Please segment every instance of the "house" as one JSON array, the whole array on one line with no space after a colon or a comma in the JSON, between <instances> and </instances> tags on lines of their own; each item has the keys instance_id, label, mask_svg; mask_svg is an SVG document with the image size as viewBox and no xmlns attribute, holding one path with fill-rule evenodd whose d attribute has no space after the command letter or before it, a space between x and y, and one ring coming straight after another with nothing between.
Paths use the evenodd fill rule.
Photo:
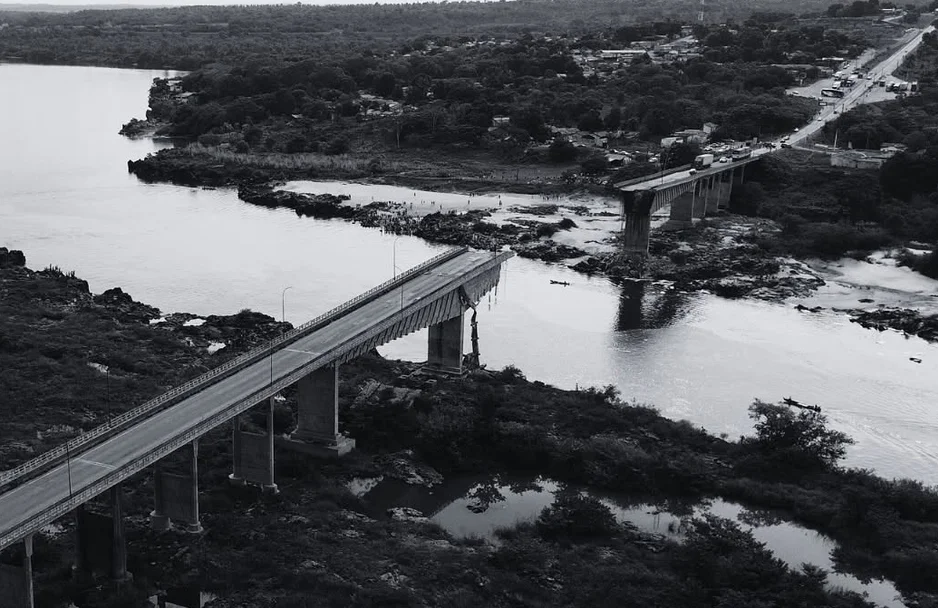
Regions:
<instances>
[{"instance_id":1,"label":"house","mask_svg":"<svg viewBox=\"0 0 938 608\"><path fill-rule=\"evenodd\" d=\"M510 116L493 116L492 121L492 126L496 127L503 126L508 126L510 123Z\"/></svg>"}]
</instances>

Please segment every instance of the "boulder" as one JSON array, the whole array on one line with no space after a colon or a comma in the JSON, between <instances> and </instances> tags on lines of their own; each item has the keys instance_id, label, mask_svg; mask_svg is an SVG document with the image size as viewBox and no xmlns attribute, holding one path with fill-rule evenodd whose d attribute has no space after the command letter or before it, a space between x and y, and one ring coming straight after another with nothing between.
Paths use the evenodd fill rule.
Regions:
<instances>
[{"instance_id":1,"label":"boulder","mask_svg":"<svg viewBox=\"0 0 938 608\"><path fill-rule=\"evenodd\" d=\"M0 247L0 268L22 267L25 266L26 260L24 253L19 250L9 250L5 247Z\"/></svg>"}]
</instances>

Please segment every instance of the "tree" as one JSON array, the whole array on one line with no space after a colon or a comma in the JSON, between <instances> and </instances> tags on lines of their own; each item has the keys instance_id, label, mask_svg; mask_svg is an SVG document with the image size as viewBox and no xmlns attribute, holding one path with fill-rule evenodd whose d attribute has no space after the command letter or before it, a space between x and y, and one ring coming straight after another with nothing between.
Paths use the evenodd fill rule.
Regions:
<instances>
[{"instance_id":1,"label":"tree","mask_svg":"<svg viewBox=\"0 0 938 608\"><path fill-rule=\"evenodd\" d=\"M575 146L570 142L561 138L555 138L552 142L548 150L548 157L551 162L560 163L567 162L575 160L577 153Z\"/></svg>"},{"instance_id":2,"label":"tree","mask_svg":"<svg viewBox=\"0 0 938 608\"><path fill-rule=\"evenodd\" d=\"M749 408L749 417L755 421L756 438L745 441L762 451L778 457L777 461L801 466L813 464L821 469L831 469L845 456L847 447L855 442L843 432L827 429L827 418L818 411L801 409L796 413L791 407L767 403L757 400Z\"/></svg>"},{"instance_id":3,"label":"tree","mask_svg":"<svg viewBox=\"0 0 938 608\"><path fill-rule=\"evenodd\" d=\"M385 97L391 96L395 89L396 85L396 80L393 74L385 72L377 79L375 86L375 93L380 96Z\"/></svg>"}]
</instances>

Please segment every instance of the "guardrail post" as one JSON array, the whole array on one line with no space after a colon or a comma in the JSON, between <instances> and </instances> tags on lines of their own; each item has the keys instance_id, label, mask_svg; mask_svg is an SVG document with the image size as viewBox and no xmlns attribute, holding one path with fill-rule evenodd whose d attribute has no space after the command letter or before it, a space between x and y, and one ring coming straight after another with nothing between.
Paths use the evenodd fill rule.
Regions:
<instances>
[{"instance_id":1,"label":"guardrail post","mask_svg":"<svg viewBox=\"0 0 938 608\"><path fill-rule=\"evenodd\" d=\"M338 428L338 376L339 364L335 363L321 368L300 379L297 383L297 427L284 445L297 450L320 456L337 457L349 452L355 447L355 440L341 435Z\"/></svg>"}]
</instances>

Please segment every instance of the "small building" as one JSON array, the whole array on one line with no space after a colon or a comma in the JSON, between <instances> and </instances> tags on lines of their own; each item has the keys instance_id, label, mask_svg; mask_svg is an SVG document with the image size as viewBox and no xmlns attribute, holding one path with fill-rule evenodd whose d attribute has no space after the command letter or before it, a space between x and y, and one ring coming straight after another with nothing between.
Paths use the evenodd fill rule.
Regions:
<instances>
[{"instance_id":1,"label":"small building","mask_svg":"<svg viewBox=\"0 0 938 608\"><path fill-rule=\"evenodd\" d=\"M686 143L697 143L702 144L706 142L709 134L703 130L697 129L686 129L674 132L672 136Z\"/></svg>"},{"instance_id":2,"label":"small building","mask_svg":"<svg viewBox=\"0 0 938 608\"><path fill-rule=\"evenodd\" d=\"M859 169L877 170L895 153L879 150L849 150L832 154L830 164L836 167L845 167Z\"/></svg>"}]
</instances>

